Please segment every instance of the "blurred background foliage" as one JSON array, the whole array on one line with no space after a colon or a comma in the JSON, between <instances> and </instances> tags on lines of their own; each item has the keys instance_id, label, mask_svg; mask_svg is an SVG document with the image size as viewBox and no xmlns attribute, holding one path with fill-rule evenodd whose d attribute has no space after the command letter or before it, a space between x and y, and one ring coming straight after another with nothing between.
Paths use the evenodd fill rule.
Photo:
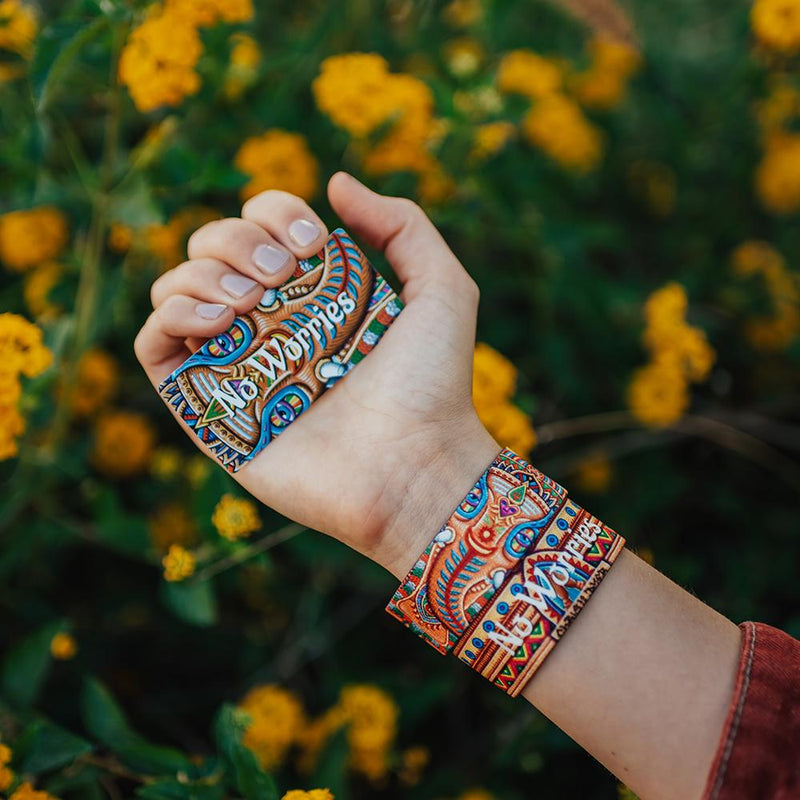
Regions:
<instances>
[{"instance_id":1,"label":"blurred background foliage","mask_svg":"<svg viewBox=\"0 0 800 800\"><path fill-rule=\"evenodd\" d=\"M629 0L623 9L609 0L259 2L210 0L32 2L0 0L0 477L0 792L19 800L62 798L279 798L351 798L612 798L628 792L532 708L506 698L476 676L418 644L381 612L396 581L354 552L257 507L180 433L134 360L131 341L149 311L149 286L158 274L184 260L187 235L209 219L237 214L243 199L268 187L305 196L333 226L323 184L336 169L348 169L379 191L418 198L482 288L474 390L476 407L496 438L522 452L626 536L642 556L736 621L758 618L800 636L797 524L800 358L797 263L800 252L800 0Z\"/></svg>"}]
</instances>

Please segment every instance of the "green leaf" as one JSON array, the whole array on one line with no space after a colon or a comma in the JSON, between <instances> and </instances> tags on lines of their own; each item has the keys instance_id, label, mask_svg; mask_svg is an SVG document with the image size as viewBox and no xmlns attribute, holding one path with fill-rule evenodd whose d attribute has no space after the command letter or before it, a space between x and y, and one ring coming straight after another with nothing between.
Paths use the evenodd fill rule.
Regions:
<instances>
[{"instance_id":1,"label":"green leaf","mask_svg":"<svg viewBox=\"0 0 800 800\"><path fill-rule=\"evenodd\" d=\"M221 709L215 723L215 736L220 755L234 778L236 787L246 800L278 800L278 791L273 779L262 769L254 753L240 742L249 718L245 713L226 703Z\"/></svg>"},{"instance_id":2,"label":"green leaf","mask_svg":"<svg viewBox=\"0 0 800 800\"><path fill-rule=\"evenodd\" d=\"M88 753L93 749L91 743L44 719L35 719L21 734L14 747L15 757L21 765L21 772L37 774L70 764L79 756Z\"/></svg>"},{"instance_id":3,"label":"green leaf","mask_svg":"<svg viewBox=\"0 0 800 800\"><path fill-rule=\"evenodd\" d=\"M165 220L162 210L154 197L152 188L143 174L135 172L128 177L121 181L111 194L109 201L109 217L112 221L119 222L134 228L140 228L150 224L160 224Z\"/></svg>"},{"instance_id":4,"label":"green leaf","mask_svg":"<svg viewBox=\"0 0 800 800\"><path fill-rule=\"evenodd\" d=\"M32 705L44 681L51 661L50 644L54 635L64 628L64 624L59 621L45 626L13 647L4 660L2 671L2 692L9 703L18 708L24 708Z\"/></svg>"},{"instance_id":5,"label":"green leaf","mask_svg":"<svg viewBox=\"0 0 800 800\"><path fill-rule=\"evenodd\" d=\"M225 787L221 782L209 783L203 783L197 782L189 783L178 780L158 780L137 789L136 796L148 800L219 800L225 796Z\"/></svg>"},{"instance_id":6,"label":"green leaf","mask_svg":"<svg viewBox=\"0 0 800 800\"><path fill-rule=\"evenodd\" d=\"M162 583L162 595L165 603L179 618L190 624L202 627L208 627L214 625L218 619L218 609L212 582L207 581L166 582Z\"/></svg>"},{"instance_id":7,"label":"green leaf","mask_svg":"<svg viewBox=\"0 0 800 800\"><path fill-rule=\"evenodd\" d=\"M346 768L349 746L347 738L347 726L339 729L329 740L321 753L312 777L311 783L316 786L328 788L337 800L348 800L349 792L346 777Z\"/></svg>"},{"instance_id":8,"label":"green leaf","mask_svg":"<svg viewBox=\"0 0 800 800\"><path fill-rule=\"evenodd\" d=\"M85 726L93 737L110 748L124 762L134 769L153 775L175 774L182 772L189 773L192 768L191 762L178 750L152 744L130 728L129 724L123 712L106 688L97 679L89 678L85 682L82 700L82 712Z\"/></svg>"},{"instance_id":9,"label":"green leaf","mask_svg":"<svg viewBox=\"0 0 800 800\"><path fill-rule=\"evenodd\" d=\"M54 22L41 31L36 39L36 48L29 71L31 89L38 113L44 112L51 100L58 82L66 75L83 47L108 27L108 19L104 16L99 16L88 24L80 20L66 20Z\"/></svg>"}]
</instances>

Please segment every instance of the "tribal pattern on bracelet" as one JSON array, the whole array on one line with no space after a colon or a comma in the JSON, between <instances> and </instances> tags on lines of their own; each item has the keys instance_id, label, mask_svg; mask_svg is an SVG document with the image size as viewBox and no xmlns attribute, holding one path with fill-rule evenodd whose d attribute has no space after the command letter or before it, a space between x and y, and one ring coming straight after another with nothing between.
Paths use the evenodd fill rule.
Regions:
<instances>
[{"instance_id":1,"label":"tribal pattern on bracelet","mask_svg":"<svg viewBox=\"0 0 800 800\"><path fill-rule=\"evenodd\" d=\"M451 652L513 697L518 694L575 618L624 546L624 539L568 498L565 490L511 451L504 448L487 469L417 561L385 609L442 653Z\"/></svg>"}]
</instances>

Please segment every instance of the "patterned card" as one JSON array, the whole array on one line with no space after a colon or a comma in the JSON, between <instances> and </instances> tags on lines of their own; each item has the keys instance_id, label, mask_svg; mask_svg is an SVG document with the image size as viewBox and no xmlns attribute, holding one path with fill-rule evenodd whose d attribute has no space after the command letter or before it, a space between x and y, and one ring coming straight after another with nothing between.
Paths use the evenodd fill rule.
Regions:
<instances>
[{"instance_id":1,"label":"patterned card","mask_svg":"<svg viewBox=\"0 0 800 800\"><path fill-rule=\"evenodd\" d=\"M339 228L331 233L324 247L315 256L300 261L293 275L280 287L266 290L257 306L248 313L238 316L227 330L208 341L162 382L158 390L165 402L173 408L228 471L236 472L297 418L322 393L340 379L371 351L402 309L402 302L345 231Z\"/></svg>"}]
</instances>

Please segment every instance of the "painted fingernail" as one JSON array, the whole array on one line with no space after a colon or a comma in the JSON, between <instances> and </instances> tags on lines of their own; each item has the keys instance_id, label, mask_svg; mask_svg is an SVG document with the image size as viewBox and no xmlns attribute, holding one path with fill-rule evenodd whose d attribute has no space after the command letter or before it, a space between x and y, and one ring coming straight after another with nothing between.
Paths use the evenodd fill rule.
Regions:
<instances>
[{"instance_id":1,"label":"painted fingernail","mask_svg":"<svg viewBox=\"0 0 800 800\"><path fill-rule=\"evenodd\" d=\"M198 303L195 308L196 314L200 317L207 320L213 320L218 318L227 310L228 306L224 304L216 303Z\"/></svg>"},{"instance_id":2,"label":"painted fingernail","mask_svg":"<svg viewBox=\"0 0 800 800\"><path fill-rule=\"evenodd\" d=\"M292 222L288 228L288 233L291 239L300 247L306 247L315 241L319 236L321 232L320 228L317 224L305 219L299 219Z\"/></svg>"},{"instance_id":3,"label":"painted fingernail","mask_svg":"<svg viewBox=\"0 0 800 800\"><path fill-rule=\"evenodd\" d=\"M290 257L290 255L288 251L266 244L261 244L254 249L253 256L253 262L265 273L271 275L278 273L286 264Z\"/></svg>"},{"instance_id":4,"label":"painted fingernail","mask_svg":"<svg viewBox=\"0 0 800 800\"><path fill-rule=\"evenodd\" d=\"M222 276L220 280L220 284L227 293L236 298L241 298L255 288L259 284L255 281L240 274L233 274L229 273Z\"/></svg>"}]
</instances>

